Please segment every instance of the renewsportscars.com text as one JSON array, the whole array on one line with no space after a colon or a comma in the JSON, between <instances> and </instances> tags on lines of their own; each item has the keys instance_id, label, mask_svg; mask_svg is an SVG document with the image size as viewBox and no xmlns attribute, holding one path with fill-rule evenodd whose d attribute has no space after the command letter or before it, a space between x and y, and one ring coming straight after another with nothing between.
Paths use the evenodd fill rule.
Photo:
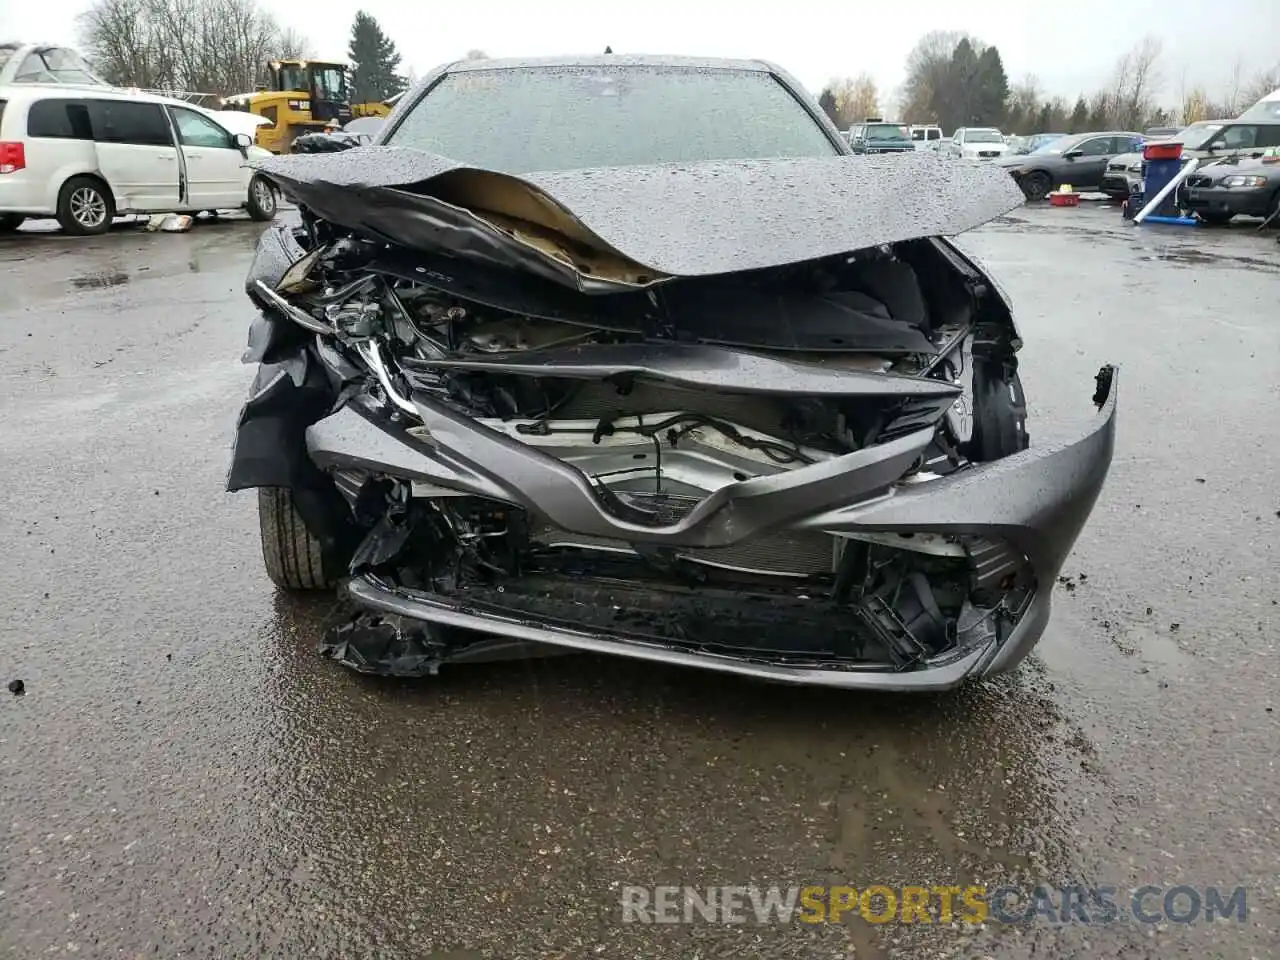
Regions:
<instances>
[{"instance_id":1,"label":"renewsportscars.com text","mask_svg":"<svg viewBox=\"0 0 1280 960\"><path fill-rule=\"evenodd\" d=\"M748 886L623 886L621 897L623 923L835 923L858 919L871 923L1028 923L1035 922L1101 924L1120 922L1146 924L1247 919L1247 893L1244 887L1233 888L1147 885L1135 888L1079 885L989 888L985 885L821 886Z\"/></svg>"}]
</instances>

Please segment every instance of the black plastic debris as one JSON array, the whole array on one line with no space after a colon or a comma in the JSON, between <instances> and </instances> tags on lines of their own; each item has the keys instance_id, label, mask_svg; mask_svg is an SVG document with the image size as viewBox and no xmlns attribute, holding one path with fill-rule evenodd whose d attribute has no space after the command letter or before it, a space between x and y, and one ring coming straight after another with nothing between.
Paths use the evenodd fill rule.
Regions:
<instances>
[{"instance_id":1,"label":"black plastic debris","mask_svg":"<svg viewBox=\"0 0 1280 960\"><path fill-rule=\"evenodd\" d=\"M294 140L291 148L293 153L329 153L348 149L361 145L358 137L341 134L312 133L299 136Z\"/></svg>"},{"instance_id":2,"label":"black plastic debris","mask_svg":"<svg viewBox=\"0 0 1280 960\"><path fill-rule=\"evenodd\" d=\"M8 683L7 688L11 693L17 696L25 695L25 685L23 679L14 679Z\"/></svg>"},{"instance_id":3,"label":"black plastic debris","mask_svg":"<svg viewBox=\"0 0 1280 960\"><path fill-rule=\"evenodd\" d=\"M390 677L422 677L437 675L440 666L442 646L428 632L428 628L420 624L403 625L376 614L360 613L352 620L333 629L327 641L319 645L319 652L324 656L360 673Z\"/></svg>"}]
</instances>

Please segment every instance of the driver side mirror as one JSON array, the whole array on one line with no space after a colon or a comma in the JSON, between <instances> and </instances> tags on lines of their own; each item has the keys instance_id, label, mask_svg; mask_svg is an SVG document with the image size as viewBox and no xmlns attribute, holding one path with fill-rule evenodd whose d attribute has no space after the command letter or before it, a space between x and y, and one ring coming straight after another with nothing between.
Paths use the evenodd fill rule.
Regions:
<instances>
[{"instance_id":1,"label":"driver side mirror","mask_svg":"<svg viewBox=\"0 0 1280 960\"><path fill-rule=\"evenodd\" d=\"M247 148L253 145L253 139L247 134L241 132L234 134L233 139L234 144L243 154L247 153Z\"/></svg>"},{"instance_id":2,"label":"driver side mirror","mask_svg":"<svg viewBox=\"0 0 1280 960\"><path fill-rule=\"evenodd\" d=\"M1064 152L1063 154L1064 158L1072 160L1084 155L1083 150L1079 149L1073 149Z\"/></svg>"}]
</instances>

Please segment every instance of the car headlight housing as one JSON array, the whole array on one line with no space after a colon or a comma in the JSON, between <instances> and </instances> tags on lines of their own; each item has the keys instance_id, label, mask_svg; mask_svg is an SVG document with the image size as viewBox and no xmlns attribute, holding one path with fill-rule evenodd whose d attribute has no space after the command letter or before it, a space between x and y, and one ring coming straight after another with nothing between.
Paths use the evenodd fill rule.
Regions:
<instances>
[{"instance_id":1,"label":"car headlight housing","mask_svg":"<svg viewBox=\"0 0 1280 960\"><path fill-rule=\"evenodd\" d=\"M1233 175L1225 178L1221 181L1223 186L1230 188L1252 188L1263 187L1268 183L1267 178L1260 176L1253 176Z\"/></svg>"},{"instance_id":2,"label":"car headlight housing","mask_svg":"<svg viewBox=\"0 0 1280 960\"><path fill-rule=\"evenodd\" d=\"M1130 172L1141 173L1142 169L1142 161L1138 161L1129 164L1126 169Z\"/></svg>"}]
</instances>

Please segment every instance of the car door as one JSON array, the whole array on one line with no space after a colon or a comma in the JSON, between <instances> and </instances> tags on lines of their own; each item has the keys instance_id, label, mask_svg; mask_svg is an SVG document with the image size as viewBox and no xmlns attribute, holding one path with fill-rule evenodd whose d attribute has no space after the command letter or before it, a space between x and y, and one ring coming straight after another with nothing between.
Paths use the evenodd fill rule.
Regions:
<instances>
[{"instance_id":1,"label":"car door","mask_svg":"<svg viewBox=\"0 0 1280 960\"><path fill-rule=\"evenodd\" d=\"M1104 175L1107 162L1113 154L1113 147L1116 138L1108 136L1092 137L1080 143L1071 151L1073 155L1068 161L1063 172L1063 182L1070 183L1075 189L1098 187Z\"/></svg>"},{"instance_id":2,"label":"car door","mask_svg":"<svg viewBox=\"0 0 1280 960\"><path fill-rule=\"evenodd\" d=\"M87 100L93 130L98 169L112 190L118 212L141 212L174 210L180 206L180 174L177 149L168 122L159 103L128 100L95 99Z\"/></svg>"},{"instance_id":3,"label":"car door","mask_svg":"<svg viewBox=\"0 0 1280 960\"><path fill-rule=\"evenodd\" d=\"M1232 156L1247 156L1254 153L1261 153L1263 148L1259 145L1260 127L1256 124L1232 124L1224 128L1212 142L1215 157ZM1221 142L1221 147L1215 146Z\"/></svg>"},{"instance_id":4,"label":"car door","mask_svg":"<svg viewBox=\"0 0 1280 960\"><path fill-rule=\"evenodd\" d=\"M1258 133L1256 144L1258 148L1263 149L1280 147L1280 123L1262 123L1258 125Z\"/></svg>"},{"instance_id":5,"label":"car door","mask_svg":"<svg viewBox=\"0 0 1280 960\"><path fill-rule=\"evenodd\" d=\"M166 108L172 118L182 152L187 180L187 208L199 210L235 209L244 205L247 194L247 174L243 167L245 157L234 141L232 134L212 119L197 111L171 104Z\"/></svg>"}]
</instances>

